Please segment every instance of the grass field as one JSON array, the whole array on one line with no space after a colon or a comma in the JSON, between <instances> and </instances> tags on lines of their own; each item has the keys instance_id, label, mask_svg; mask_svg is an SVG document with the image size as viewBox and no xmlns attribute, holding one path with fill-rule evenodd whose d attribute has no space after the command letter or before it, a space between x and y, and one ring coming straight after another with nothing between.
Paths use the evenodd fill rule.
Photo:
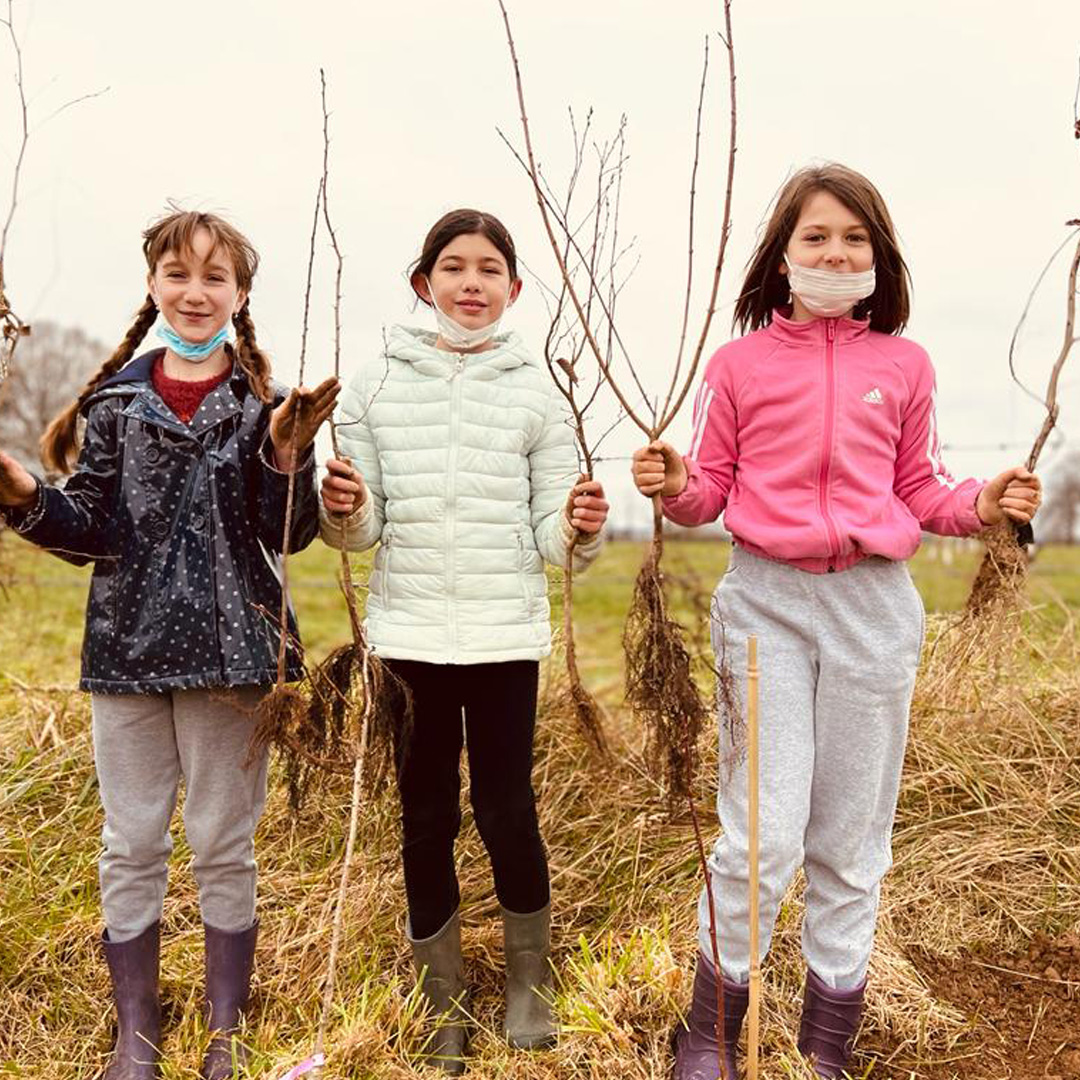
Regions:
<instances>
[{"instance_id":1,"label":"grass field","mask_svg":"<svg viewBox=\"0 0 1080 1080\"><path fill-rule=\"evenodd\" d=\"M1080 549L1041 550L1028 587L1034 610L1016 627L1016 646L987 665L951 670L948 638L924 658L895 837L895 867L885 886L858 1076L932 1078L1080 1076L1080 666L1071 612L1080 609ZM480 1078L664 1077L669 1059L666 1039L689 990L698 872L689 821L669 819L661 793L642 767L639 731L621 706L620 634L642 548L614 543L577 587L576 615L583 675L607 708L617 759L605 767L590 761L558 702L559 664L551 663L537 743L536 778L552 869L562 1042L556 1051L511 1055L498 1040L501 950L487 862L468 813L459 846L467 964L477 1025L470 1075ZM101 1068L110 1040L109 987L96 947L101 925L95 872L101 822L90 750L88 703L76 686L87 575L3 534L0 636L0 958L0 1076L91 1077ZM348 784L332 780L297 816L276 787L259 832L262 934L251 1042L258 1076L277 1077L311 1051L347 818ZM403 917L394 800L388 796L365 806L325 1076L395 1078L421 1074L423 1032L402 935ZM180 820L164 923L163 990L167 1019L165 1077L194 1077L200 1044L201 934ZM800 884L796 881L783 907L765 976L764 1077L806 1077L793 1051L801 973L798 951ZM316 544L289 564L308 655L317 660L347 635L344 607L334 581L336 555ZM723 544L669 544L667 570L676 604L700 649L705 641L699 607L727 562ZM950 566L920 553L911 568L939 636L966 596L978 554L965 551ZM715 798L713 769L704 768L697 798L703 809Z\"/></svg>"}]
</instances>

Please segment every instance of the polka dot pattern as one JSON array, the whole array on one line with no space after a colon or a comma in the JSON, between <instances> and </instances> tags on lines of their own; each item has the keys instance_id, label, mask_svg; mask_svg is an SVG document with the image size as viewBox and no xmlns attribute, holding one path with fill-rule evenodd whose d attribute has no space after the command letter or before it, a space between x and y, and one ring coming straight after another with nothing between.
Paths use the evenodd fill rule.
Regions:
<instances>
[{"instance_id":1,"label":"polka dot pattern","mask_svg":"<svg viewBox=\"0 0 1080 1080\"><path fill-rule=\"evenodd\" d=\"M288 477L274 468L268 430L270 409L251 394L244 374L236 372L207 395L188 425L178 419L154 390L150 378L155 351L135 360L91 399L78 468L63 489L47 487L32 522L20 522L22 535L74 563L94 562L83 649L81 688L94 692L128 693L272 683L276 677L281 584L280 567ZM308 546L318 530L318 506L313 455L297 474L291 545L293 552ZM296 648L289 646L289 679L303 674ZM289 633L298 641L296 617L289 609ZM275 386L275 405L284 399L285 389Z\"/></svg>"}]
</instances>

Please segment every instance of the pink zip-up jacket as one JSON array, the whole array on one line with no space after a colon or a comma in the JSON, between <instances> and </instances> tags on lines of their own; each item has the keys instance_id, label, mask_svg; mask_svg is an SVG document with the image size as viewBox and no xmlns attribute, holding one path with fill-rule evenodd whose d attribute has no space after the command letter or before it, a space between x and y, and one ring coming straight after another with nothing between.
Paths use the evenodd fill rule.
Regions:
<instances>
[{"instance_id":1,"label":"pink zip-up jacket","mask_svg":"<svg viewBox=\"0 0 1080 1080\"><path fill-rule=\"evenodd\" d=\"M725 526L746 550L815 573L840 571L873 554L897 560L910 558L919 545L921 529L944 535L970 535L983 527L974 507L983 481L956 481L942 464L935 415L935 376L927 353L912 341L868 329L868 320L821 318L798 323L775 311L770 325L720 348L710 360L696 400L686 488L679 495L662 499L665 517L689 527L714 521L723 512Z\"/></svg>"}]
</instances>

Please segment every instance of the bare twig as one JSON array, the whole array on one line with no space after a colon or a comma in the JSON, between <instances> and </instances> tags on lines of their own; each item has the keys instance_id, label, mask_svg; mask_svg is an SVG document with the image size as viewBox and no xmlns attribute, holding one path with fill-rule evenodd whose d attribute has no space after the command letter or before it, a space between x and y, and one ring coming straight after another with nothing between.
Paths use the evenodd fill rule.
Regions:
<instances>
[{"instance_id":1,"label":"bare twig","mask_svg":"<svg viewBox=\"0 0 1080 1080\"><path fill-rule=\"evenodd\" d=\"M693 216L705 74L699 98L691 185L689 263L683 325L672 379L661 409L659 399L646 393L618 331L612 308L618 289L612 272L607 283L608 299L597 273L595 242L591 260L581 249L568 216L552 204L547 183L542 180L533 148L518 56L504 0L498 0L509 47L525 145L525 163L545 230L584 338L601 372L626 415L645 433L650 442L659 438L678 413L697 374L714 313L730 230L736 143L736 86L730 0L724 0L725 33L722 37L729 59L730 132L724 205L717 253L708 305L692 359L684 373L682 366L693 280ZM710 711L692 677L690 659L679 627L667 610L660 564L663 551L662 507L658 495L653 500L653 539L636 583L623 638L626 661L626 699L646 727L651 754L661 765L672 804L686 793L697 833L696 809L690 795L697 754L698 737ZM618 345L644 402L644 408L635 408L612 368L611 343ZM601 348L591 315L594 298L606 322L608 349ZM568 259L571 250L578 260L589 290L583 303ZM723 1054L722 992L717 1011L718 1040ZM622 149L616 170L617 184L621 184ZM711 933L714 956L718 951L713 924ZM556 237L555 225L562 230L563 245ZM711 892L711 881L706 873L705 887Z\"/></svg>"},{"instance_id":2,"label":"bare twig","mask_svg":"<svg viewBox=\"0 0 1080 1080\"><path fill-rule=\"evenodd\" d=\"M679 342L676 358L676 362L668 395L664 405L665 412L670 405L672 395L678 384L679 373L682 363L688 327L692 290L694 263L694 215L696 195L696 181L700 155L701 126L708 69L708 35L705 39L701 81L696 116L693 160L691 174L688 214L688 241L687 280Z\"/></svg>"},{"instance_id":3,"label":"bare twig","mask_svg":"<svg viewBox=\"0 0 1080 1080\"><path fill-rule=\"evenodd\" d=\"M1080 268L1080 241L1078 241L1070 266L1067 295L1065 328L1061 348L1052 368L1044 403L1047 414L1027 460L1027 469L1033 470L1045 444L1058 419L1059 407L1057 396L1058 384L1062 370L1073 346L1078 340L1076 333L1076 305L1078 268ZM1072 235L1078 235L1079 227ZM1080 224L1075 221L1069 224Z\"/></svg>"},{"instance_id":4,"label":"bare twig","mask_svg":"<svg viewBox=\"0 0 1080 1080\"><path fill-rule=\"evenodd\" d=\"M16 71L15 80L18 93L21 128L21 137L13 171L11 187L11 198L7 216L3 228L0 232L0 274L2 270L8 234L18 204L18 191L21 171L30 134L29 130L28 111L25 91L21 48L14 27L13 0L8 0L8 17L0 21L7 28L16 59ZM4 282L0 275L0 292Z\"/></svg>"},{"instance_id":5,"label":"bare twig","mask_svg":"<svg viewBox=\"0 0 1080 1080\"><path fill-rule=\"evenodd\" d=\"M1045 404L1045 399L1022 382L1015 368L1015 353L1020 334L1029 314L1036 295L1049 271L1059 255L1080 233L1080 229L1075 229L1056 247L1037 277L1029 293L1023 309L1011 336L1008 352L1008 363L1011 379L1022 391L1039 404Z\"/></svg>"},{"instance_id":6,"label":"bare twig","mask_svg":"<svg viewBox=\"0 0 1080 1080\"><path fill-rule=\"evenodd\" d=\"M0 330L3 340L0 350L0 386L6 381L14 353L20 338L30 333L30 327L12 309L6 294L5 258L9 233L18 207L18 196L23 164L30 136L29 110L25 90L22 50L14 24L13 0L7 0L7 18L0 18L0 25L6 26L15 57L15 83L17 88L21 135L12 175L10 204L0 235ZM39 127L72 106L99 96L107 91L108 87L102 90L82 95L63 104L45 119Z\"/></svg>"},{"instance_id":7,"label":"bare twig","mask_svg":"<svg viewBox=\"0 0 1080 1080\"><path fill-rule=\"evenodd\" d=\"M724 0L725 34L720 37L728 52L730 114L729 141L725 194L720 240L709 303L693 359L682 386L682 391L672 406L661 419L657 428L656 437L665 430L677 414L694 380L715 311L724 260L731 229L731 213L737 143L737 109L735 57L731 18L731 0Z\"/></svg>"},{"instance_id":8,"label":"bare twig","mask_svg":"<svg viewBox=\"0 0 1080 1080\"><path fill-rule=\"evenodd\" d=\"M282 591L280 617L280 627L286 627L289 601L288 564L291 542L291 528L294 509L297 457L298 423L294 423L288 453L289 465L284 532L281 557L281 583ZM310 302L318 225L324 184L320 181L316 194L309 244L309 256L307 265L299 356L298 386L303 386L309 323ZM287 637L283 631L279 639L277 686L283 686L286 680Z\"/></svg>"}]
</instances>

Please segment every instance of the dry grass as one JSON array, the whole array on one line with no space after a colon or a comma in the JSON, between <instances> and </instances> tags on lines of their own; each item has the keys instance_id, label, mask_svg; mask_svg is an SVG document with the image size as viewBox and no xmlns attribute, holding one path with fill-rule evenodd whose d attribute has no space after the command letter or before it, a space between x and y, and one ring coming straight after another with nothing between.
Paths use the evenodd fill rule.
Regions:
<instances>
[{"instance_id":1,"label":"dry grass","mask_svg":"<svg viewBox=\"0 0 1080 1080\"><path fill-rule=\"evenodd\" d=\"M913 713L911 741L895 836L896 865L885 886L858 1075L917 1077L927 1063L955 1059L956 1076L966 1076L981 1038L953 1008L936 1000L910 960L920 949L947 956L974 949L992 957L1033 937L1080 926L1080 657L1074 635L1014 621L1008 649L974 655L946 618L935 618ZM535 1054L511 1053L500 1043L501 943L488 865L468 811L459 845L465 952L477 1027L470 1075L478 1079L666 1078L669 1031L688 995L695 946L694 905L700 879L690 822L668 818L665 796L644 766L639 735L613 686L596 687L608 709L613 759L603 765L585 751L571 716L555 704L564 690L552 664L539 723L535 774L552 871L559 1016L565 1030L557 1050ZM101 925L96 880L100 812L92 769L87 702L77 693L7 686L0 738L0 979L4 996L0 1043L3 1076L94 1077L111 1040L107 978L96 947ZM347 821L350 779L341 775L294 813L283 785L276 783L259 833L261 936L257 961L253 1076L276 1077L311 1051ZM328 1032L326 1078L438 1076L420 1064L424 1036L403 936L403 899L394 801L386 798L366 804L339 965L337 1008ZM200 1051L201 934L187 847L179 837L165 912L163 946L167 1078L195 1077ZM802 976L798 947L801 885L796 881L783 906L765 977L763 1076L807 1077L792 1048ZM713 769L694 783L699 806L714 799ZM706 736L705 761L715 754L715 727Z\"/></svg>"}]
</instances>

